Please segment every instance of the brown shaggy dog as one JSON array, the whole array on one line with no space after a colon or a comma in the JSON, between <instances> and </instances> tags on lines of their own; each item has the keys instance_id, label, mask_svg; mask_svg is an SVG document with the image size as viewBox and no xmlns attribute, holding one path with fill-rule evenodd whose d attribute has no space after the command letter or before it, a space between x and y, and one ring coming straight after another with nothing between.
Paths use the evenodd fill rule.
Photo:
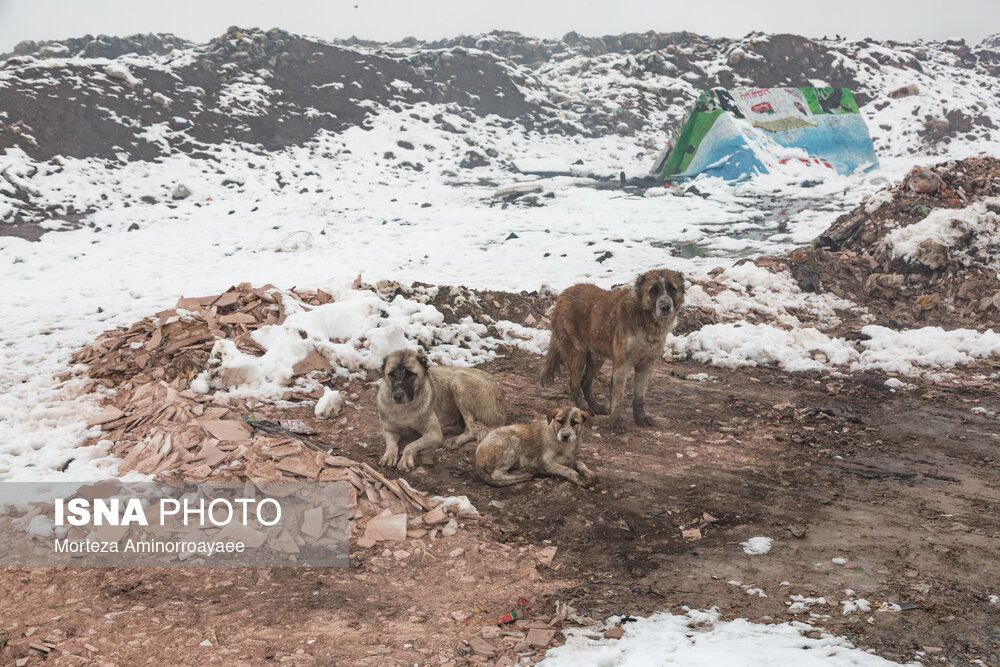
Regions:
<instances>
[{"instance_id":1,"label":"brown shaggy dog","mask_svg":"<svg viewBox=\"0 0 1000 667\"><path fill-rule=\"evenodd\" d=\"M607 358L612 360L610 428L618 433L624 431L623 402L628 377L635 371L633 409L634 421L641 426L654 426L655 422L645 414L644 402L647 385L655 361L662 356L666 336L673 326L684 297L684 282L681 273L663 269L647 272L637 277L634 286L607 291L591 284L577 284L566 289L556 301L551 318L551 340L542 375L542 384L551 384L559 367L564 366L568 372L569 390L575 405L597 414L607 414L606 408L595 401L591 384Z\"/></svg>"}]
</instances>

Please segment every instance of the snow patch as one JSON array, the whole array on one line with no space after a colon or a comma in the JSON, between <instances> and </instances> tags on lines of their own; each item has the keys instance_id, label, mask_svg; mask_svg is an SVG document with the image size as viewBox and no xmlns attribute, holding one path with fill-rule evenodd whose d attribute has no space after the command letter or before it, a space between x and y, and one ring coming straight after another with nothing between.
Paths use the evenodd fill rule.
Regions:
<instances>
[{"instance_id":1,"label":"snow patch","mask_svg":"<svg viewBox=\"0 0 1000 667\"><path fill-rule=\"evenodd\" d=\"M768 537L759 536L750 538L746 541L741 543L744 553L750 555L761 555L769 553L772 547L773 539Z\"/></svg>"},{"instance_id":2,"label":"snow patch","mask_svg":"<svg viewBox=\"0 0 1000 667\"><path fill-rule=\"evenodd\" d=\"M855 647L845 639L821 632L810 638L804 633L817 634L816 628L803 623L757 624L745 619L721 622L717 608L702 611L685 608L686 614L658 613L620 625L624 632L620 640L606 639L588 628L565 629L566 644L548 651L540 665L547 667L575 667L582 665L609 667L620 665L663 665L741 667L748 664L749 655L754 665L795 665L799 667L885 667L896 664ZM613 627L621 621L621 617L611 617L605 627Z\"/></svg>"},{"instance_id":3,"label":"snow patch","mask_svg":"<svg viewBox=\"0 0 1000 667\"><path fill-rule=\"evenodd\" d=\"M832 365L846 365L856 354L854 348L844 340L831 338L812 327L788 330L765 324L751 324L744 322L707 325L685 336L668 336L668 347L674 354L701 362L728 368L735 368L744 366L773 365L790 372L825 371Z\"/></svg>"},{"instance_id":4,"label":"snow patch","mask_svg":"<svg viewBox=\"0 0 1000 667\"><path fill-rule=\"evenodd\" d=\"M342 411L344 400L341 392L337 390L333 390L325 386L323 394L317 402L314 411L315 417L321 419L327 419L338 415Z\"/></svg>"},{"instance_id":5,"label":"snow patch","mask_svg":"<svg viewBox=\"0 0 1000 667\"><path fill-rule=\"evenodd\" d=\"M1000 216L995 212L1000 204L1000 198L994 197L973 204L963 209L935 209L919 222L893 230L883 239L891 249L892 257L912 261L918 259L921 244L927 242L939 243L950 249L960 245L960 241L967 240L967 245L953 255L966 267L977 257L987 265L1000 268Z\"/></svg>"}]
</instances>

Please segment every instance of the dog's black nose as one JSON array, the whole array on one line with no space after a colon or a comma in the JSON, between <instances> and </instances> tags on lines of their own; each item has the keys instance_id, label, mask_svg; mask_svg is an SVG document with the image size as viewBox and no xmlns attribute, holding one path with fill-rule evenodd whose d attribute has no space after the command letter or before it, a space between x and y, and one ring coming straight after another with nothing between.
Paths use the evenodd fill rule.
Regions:
<instances>
[{"instance_id":1,"label":"dog's black nose","mask_svg":"<svg viewBox=\"0 0 1000 667\"><path fill-rule=\"evenodd\" d=\"M561 435L560 433L560 439L564 442L568 441L570 439L570 435L566 433L562 433Z\"/></svg>"},{"instance_id":2,"label":"dog's black nose","mask_svg":"<svg viewBox=\"0 0 1000 667\"><path fill-rule=\"evenodd\" d=\"M404 401L405 395L403 391L399 390L400 391L394 391L392 395L395 402L400 403Z\"/></svg>"}]
</instances>

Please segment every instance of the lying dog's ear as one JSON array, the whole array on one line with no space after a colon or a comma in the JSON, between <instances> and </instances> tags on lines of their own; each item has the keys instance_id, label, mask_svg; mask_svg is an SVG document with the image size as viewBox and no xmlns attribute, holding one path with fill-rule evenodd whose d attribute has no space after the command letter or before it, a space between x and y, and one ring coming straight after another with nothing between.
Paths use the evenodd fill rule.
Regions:
<instances>
[{"instance_id":1,"label":"lying dog's ear","mask_svg":"<svg viewBox=\"0 0 1000 667\"><path fill-rule=\"evenodd\" d=\"M547 413L547 423L551 424L551 423L559 418L561 412L561 408L554 408Z\"/></svg>"},{"instance_id":2,"label":"lying dog's ear","mask_svg":"<svg viewBox=\"0 0 1000 667\"><path fill-rule=\"evenodd\" d=\"M582 424L587 427L591 421L593 416L591 412L585 410L580 412L580 415L582 419Z\"/></svg>"},{"instance_id":3,"label":"lying dog's ear","mask_svg":"<svg viewBox=\"0 0 1000 667\"><path fill-rule=\"evenodd\" d=\"M429 360L425 353L419 352L421 353L417 353L417 361L425 370L429 370Z\"/></svg>"},{"instance_id":4,"label":"lying dog's ear","mask_svg":"<svg viewBox=\"0 0 1000 667\"><path fill-rule=\"evenodd\" d=\"M382 375L385 375L386 370L390 355L386 355L383 359L381 370Z\"/></svg>"}]
</instances>

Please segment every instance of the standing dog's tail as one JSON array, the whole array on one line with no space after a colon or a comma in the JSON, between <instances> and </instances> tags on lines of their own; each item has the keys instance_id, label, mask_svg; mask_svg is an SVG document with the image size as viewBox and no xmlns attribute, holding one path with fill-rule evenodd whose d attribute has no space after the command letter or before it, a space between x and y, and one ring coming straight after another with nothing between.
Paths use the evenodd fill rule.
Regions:
<instances>
[{"instance_id":1,"label":"standing dog's tail","mask_svg":"<svg viewBox=\"0 0 1000 667\"><path fill-rule=\"evenodd\" d=\"M552 341L549 346L544 365L540 379L541 385L549 385L553 383L556 373L561 365L561 361L557 347Z\"/></svg>"}]
</instances>

